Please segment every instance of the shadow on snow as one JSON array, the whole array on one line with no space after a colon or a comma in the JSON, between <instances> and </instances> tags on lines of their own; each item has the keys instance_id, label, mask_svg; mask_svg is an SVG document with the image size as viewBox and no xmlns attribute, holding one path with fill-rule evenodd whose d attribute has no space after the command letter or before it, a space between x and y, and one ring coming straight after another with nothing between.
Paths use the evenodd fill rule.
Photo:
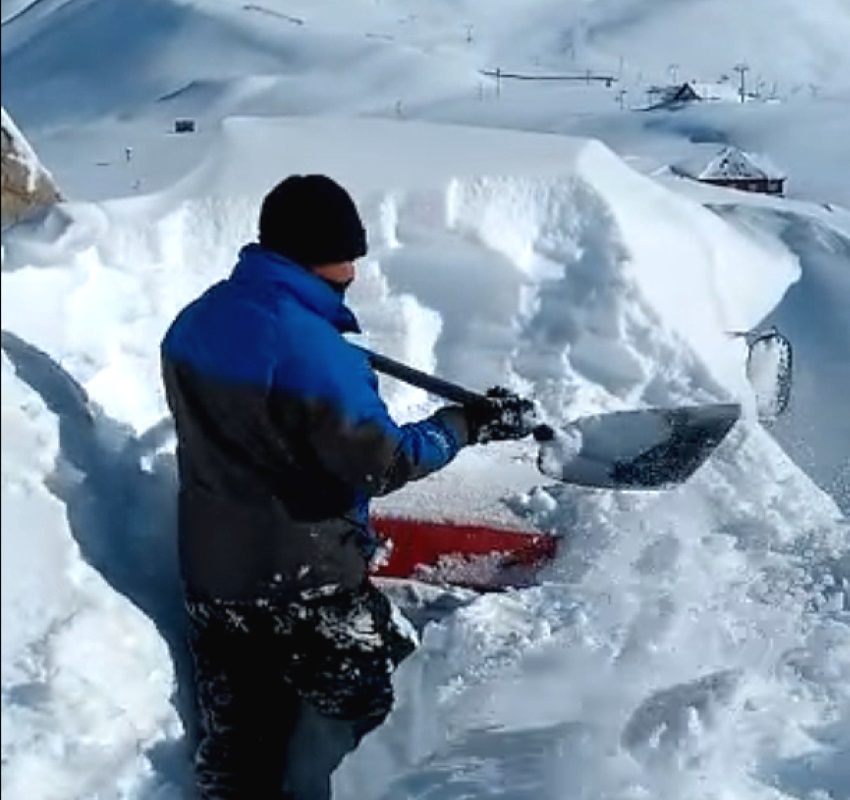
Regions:
<instances>
[{"instance_id":1,"label":"shadow on snow","mask_svg":"<svg viewBox=\"0 0 850 800\"><path fill-rule=\"evenodd\" d=\"M168 419L138 437L129 426L111 418L90 401L83 387L47 354L8 331L2 331L2 347L18 375L57 417L59 428L59 450L53 470L45 482L48 488L65 506L70 528L85 561L98 571L113 589L126 597L151 620L168 647L174 666L176 686L172 701L187 734L183 742L157 746L149 755L162 780L185 787L188 776L188 746L194 740L196 725L190 654L185 635L185 619L177 556L176 519L176 464L173 454L157 452L172 432Z\"/></svg>"}]
</instances>

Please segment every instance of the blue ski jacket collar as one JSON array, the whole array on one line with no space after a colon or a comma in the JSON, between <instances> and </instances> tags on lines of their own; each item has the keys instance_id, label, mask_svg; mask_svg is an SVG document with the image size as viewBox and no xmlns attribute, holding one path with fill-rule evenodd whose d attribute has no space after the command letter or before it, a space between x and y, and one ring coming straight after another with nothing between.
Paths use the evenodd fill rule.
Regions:
<instances>
[{"instance_id":1,"label":"blue ski jacket collar","mask_svg":"<svg viewBox=\"0 0 850 800\"><path fill-rule=\"evenodd\" d=\"M341 297L319 277L292 261L253 242L242 248L238 261L232 272L232 279L254 284L266 284L270 287L279 288L293 296L298 302L330 322L341 333L360 333L361 329L354 314L344 303Z\"/></svg>"}]
</instances>

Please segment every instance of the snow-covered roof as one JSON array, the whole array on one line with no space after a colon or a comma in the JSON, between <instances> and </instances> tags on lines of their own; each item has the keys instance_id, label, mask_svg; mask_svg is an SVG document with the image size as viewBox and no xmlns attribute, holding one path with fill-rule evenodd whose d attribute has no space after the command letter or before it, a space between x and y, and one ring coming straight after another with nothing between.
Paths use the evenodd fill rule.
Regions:
<instances>
[{"instance_id":1,"label":"snow-covered roof","mask_svg":"<svg viewBox=\"0 0 850 800\"><path fill-rule=\"evenodd\" d=\"M706 155L703 150L698 154L671 165L671 169L674 173L699 180L733 180L737 179L778 180L788 177L766 156L741 150L732 146L727 146L713 155Z\"/></svg>"},{"instance_id":2,"label":"snow-covered roof","mask_svg":"<svg viewBox=\"0 0 850 800\"><path fill-rule=\"evenodd\" d=\"M767 157L762 155L746 152L730 146L725 148L710 161L699 174L699 178L704 180L717 179L782 179L786 177Z\"/></svg>"},{"instance_id":3,"label":"snow-covered roof","mask_svg":"<svg viewBox=\"0 0 850 800\"><path fill-rule=\"evenodd\" d=\"M702 100L713 101L717 101L740 102L740 91L738 86L731 82L727 81L706 82L692 81L690 84L691 88L697 93Z\"/></svg>"},{"instance_id":4,"label":"snow-covered roof","mask_svg":"<svg viewBox=\"0 0 850 800\"><path fill-rule=\"evenodd\" d=\"M649 89L649 95L659 98L654 107L665 107L676 106L684 103L702 100L703 98L694 88L690 83L661 86L654 86Z\"/></svg>"},{"instance_id":5,"label":"snow-covered roof","mask_svg":"<svg viewBox=\"0 0 850 800\"><path fill-rule=\"evenodd\" d=\"M740 92L737 86L728 81L710 82L687 81L682 83L653 87L649 90L651 94L660 98L658 106L666 106L696 101L715 101L740 102Z\"/></svg>"}]
</instances>

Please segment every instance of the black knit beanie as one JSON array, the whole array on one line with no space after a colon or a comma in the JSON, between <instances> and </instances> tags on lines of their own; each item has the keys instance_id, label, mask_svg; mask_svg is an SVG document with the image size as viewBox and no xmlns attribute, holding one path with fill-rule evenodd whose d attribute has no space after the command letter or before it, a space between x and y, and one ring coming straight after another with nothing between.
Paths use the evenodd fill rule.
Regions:
<instances>
[{"instance_id":1,"label":"black knit beanie","mask_svg":"<svg viewBox=\"0 0 850 800\"><path fill-rule=\"evenodd\" d=\"M259 241L261 245L290 259L304 267L309 267L354 260L365 255L367 251L366 233L353 200L344 188L328 177L321 175L291 175L277 185L263 200L259 221Z\"/></svg>"}]
</instances>

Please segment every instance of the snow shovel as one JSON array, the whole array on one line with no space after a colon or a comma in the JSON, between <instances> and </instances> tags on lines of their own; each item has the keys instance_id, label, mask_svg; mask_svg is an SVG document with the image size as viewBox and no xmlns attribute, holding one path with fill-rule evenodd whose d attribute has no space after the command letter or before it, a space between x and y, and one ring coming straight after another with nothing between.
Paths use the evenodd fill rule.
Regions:
<instances>
[{"instance_id":1,"label":"snow shovel","mask_svg":"<svg viewBox=\"0 0 850 800\"><path fill-rule=\"evenodd\" d=\"M592 415L578 418L557 430L547 425L539 425L532 433L541 446L537 462L541 472L548 477L566 483L588 487L625 490L653 490L673 487L687 480L706 460L729 432L741 414L740 404L728 403L672 408L652 408ZM447 400L461 404L480 402L485 396L361 347L373 369Z\"/></svg>"}]
</instances>

